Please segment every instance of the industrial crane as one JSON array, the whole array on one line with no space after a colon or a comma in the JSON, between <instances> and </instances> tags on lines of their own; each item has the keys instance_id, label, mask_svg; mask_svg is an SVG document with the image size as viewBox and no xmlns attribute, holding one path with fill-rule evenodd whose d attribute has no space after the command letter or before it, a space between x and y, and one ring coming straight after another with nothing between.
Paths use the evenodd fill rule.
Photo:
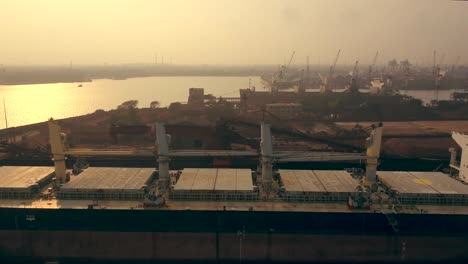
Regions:
<instances>
[{"instance_id":1,"label":"industrial crane","mask_svg":"<svg viewBox=\"0 0 468 264\"><path fill-rule=\"evenodd\" d=\"M289 60L288 64L281 66L276 79L278 81L280 81L285 77L288 70L293 60L295 55L295 51L293 51Z\"/></svg>"},{"instance_id":2,"label":"industrial crane","mask_svg":"<svg viewBox=\"0 0 468 264\"><path fill-rule=\"evenodd\" d=\"M452 70L451 71L452 73L455 72L455 71L458 66L458 64L460 60L460 56L457 56L455 63L455 64L452 65Z\"/></svg>"},{"instance_id":3,"label":"industrial crane","mask_svg":"<svg viewBox=\"0 0 468 264\"><path fill-rule=\"evenodd\" d=\"M295 55L295 51L293 51L291 55L290 59L287 65L284 70L284 75L286 72L289 68L293 60Z\"/></svg>"},{"instance_id":4,"label":"industrial crane","mask_svg":"<svg viewBox=\"0 0 468 264\"><path fill-rule=\"evenodd\" d=\"M290 85L286 81L286 74L294 58L295 52L296 51L293 51L289 60L288 64L280 67L279 68L278 72L273 75L272 83L271 87L273 92L277 92L279 89L284 88L285 85L288 89Z\"/></svg>"},{"instance_id":5,"label":"industrial crane","mask_svg":"<svg viewBox=\"0 0 468 264\"><path fill-rule=\"evenodd\" d=\"M436 52L434 49L433 62L433 70L435 81L435 100L438 101L438 94L440 86L440 82L443 76L443 75L441 72L441 67L444 61L445 55L445 53L441 55L439 62L436 66Z\"/></svg>"},{"instance_id":6,"label":"industrial crane","mask_svg":"<svg viewBox=\"0 0 468 264\"><path fill-rule=\"evenodd\" d=\"M358 76L358 70L359 62L359 58L358 58L355 63L352 73L352 77L357 78Z\"/></svg>"},{"instance_id":7,"label":"industrial crane","mask_svg":"<svg viewBox=\"0 0 468 264\"><path fill-rule=\"evenodd\" d=\"M347 90L348 88L348 92L355 94L359 92L359 88L357 80L358 78L358 71L359 59L357 59L354 66L351 77L350 82L348 85Z\"/></svg>"},{"instance_id":8,"label":"industrial crane","mask_svg":"<svg viewBox=\"0 0 468 264\"><path fill-rule=\"evenodd\" d=\"M372 62L372 63L369 67L368 78L370 82L372 79L372 74L377 60L379 53L378 51L377 51Z\"/></svg>"},{"instance_id":9,"label":"industrial crane","mask_svg":"<svg viewBox=\"0 0 468 264\"><path fill-rule=\"evenodd\" d=\"M439 65L438 63L439 67L442 67L444 62L445 57L445 53L444 52L441 56L440 60L439 61Z\"/></svg>"},{"instance_id":10,"label":"industrial crane","mask_svg":"<svg viewBox=\"0 0 468 264\"><path fill-rule=\"evenodd\" d=\"M321 93L326 93L331 92L330 83L331 80L333 76L337 62L339 58L340 52L342 50L338 50L338 52L334 61L330 68L328 75L326 78L327 79L322 79L322 82L324 82L324 84L321 88Z\"/></svg>"}]
</instances>

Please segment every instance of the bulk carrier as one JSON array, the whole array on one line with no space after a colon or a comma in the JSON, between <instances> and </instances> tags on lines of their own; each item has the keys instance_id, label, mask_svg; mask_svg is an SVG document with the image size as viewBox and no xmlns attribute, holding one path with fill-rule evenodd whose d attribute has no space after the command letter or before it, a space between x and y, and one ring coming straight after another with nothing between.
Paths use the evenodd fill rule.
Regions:
<instances>
[{"instance_id":1,"label":"bulk carrier","mask_svg":"<svg viewBox=\"0 0 468 264\"><path fill-rule=\"evenodd\" d=\"M269 125L262 123L260 151L174 151L170 149L170 141L163 124L156 124L157 141L154 151L132 150L101 150L69 148L57 122L49 119L50 141L55 167L0 167L0 258L4 261L53 261L57 262L80 261L139 261L221 263L237 262L262 263L317 262L424 262L468 261L468 160L466 152L462 152L461 163L456 162L457 152L451 148L451 175L435 172L402 172L378 170L382 130L382 125L374 127L365 153L283 152L274 151ZM154 157L159 168L89 168L72 173L64 166L67 156L99 156ZM230 168L186 168L180 171L171 171L169 165L171 157L246 156L259 158L258 170ZM358 170L275 170L277 163L298 161L362 161L366 163L365 173ZM453 137L463 151L467 147L468 137L454 132Z\"/></svg>"}]
</instances>

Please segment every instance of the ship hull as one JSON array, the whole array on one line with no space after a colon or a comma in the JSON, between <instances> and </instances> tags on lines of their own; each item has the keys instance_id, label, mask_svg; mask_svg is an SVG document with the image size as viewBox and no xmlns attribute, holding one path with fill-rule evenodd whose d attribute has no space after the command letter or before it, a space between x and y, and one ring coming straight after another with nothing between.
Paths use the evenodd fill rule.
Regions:
<instances>
[{"instance_id":1,"label":"ship hull","mask_svg":"<svg viewBox=\"0 0 468 264\"><path fill-rule=\"evenodd\" d=\"M440 215L418 214L396 215L398 225L393 228L385 215L375 213L314 213L280 212L223 211L105 210L32 209L1 209L0 252L3 259L33 259L63 261L71 260L120 261L147 261L151 260L169 262L191 261L202 262L228 262L241 260L247 262L330 262L433 261L459 261L468 260L468 232L466 226L468 217L463 215Z\"/></svg>"}]
</instances>

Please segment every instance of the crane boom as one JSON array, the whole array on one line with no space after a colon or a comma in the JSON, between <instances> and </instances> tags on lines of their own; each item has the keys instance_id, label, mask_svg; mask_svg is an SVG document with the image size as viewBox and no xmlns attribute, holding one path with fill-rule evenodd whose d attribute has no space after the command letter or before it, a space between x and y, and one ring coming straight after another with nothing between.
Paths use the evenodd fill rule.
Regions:
<instances>
[{"instance_id":1,"label":"crane boom","mask_svg":"<svg viewBox=\"0 0 468 264\"><path fill-rule=\"evenodd\" d=\"M293 51L289 60L288 64L286 65L285 66L283 71L283 75L284 77L291 64L294 58L295 52L296 51Z\"/></svg>"},{"instance_id":2,"label":"crane boom","mask_svg":"<svg viewBox=\"0 0 468 264\"><path fill-rule=\"evenodd\" d=\"M335 70L336 65L339 58L340 52L340 51L339 49L336 57L331 67L330 68L328 78L329 81L331 79L333 74Z\"/></svg>"},{"instance_id":3,"label":"crane boom","mask_svg":"<svg viewBox=\"0 0 468 264\"><path fill-rule=\"evenodd\" d=\"M295 51L293 51L291 55L290 59L288 63L287 67L288 69L293 60L295 55Z\"/></svg>"},{"instance_id":4,"label":"crane boom","mask_svg":"<svg viewBox=\"0 0 468 264\"><path fill-rule=\"evenodd\" d=\"M332 75L334 71L338 60L339 59L340 51L342 50L338 50L337 56L336 57L331 68L331 73Z\"/></svg>"},{"instance_id":5,"label":"crane boom","mask_svg":"<svg viewBox=\"0 0 468 264\"><path fill-rule=\"evenodd\" d=\"M376 64L377 59L379 54L379 51L377 51L375 55L372 63L372 67L374 67Z\"/></svg>"},{"instance_id":6,"label":"crane boom","mask_svg":"<svg viewBox=\"0 0 468 264\"><path fill-rule=\"evenodd\" d=\"M335 69L337 62L338 61L341 50L339 49L335 59L333 63L330 67L329 73L327 78L326 87L326 91L329 91L330 80L332 79Z\"/></svg>"},{"instance_id":7,"label":"crane boom","mask_svg":"<svg viewBox=\"0 0 468 264\"><path fill-rule=\"evenodd\" d=\"M358 72L359 58L358 58L355 63L352 74L353 74L353 77L357 77L358 76Z\"/></svg>"},{"instance_id":8,"label":"crane boom","mask_svg":"<svg viewBox=\"0 0 468 264\"><path fill-rule=\"evenodd\" d=\"M372 79L372 75L374 68L376 64L377 59L379 54L379 51L377 51L373 59L372 63L369 67L368 79L370 80Z\"/></svg>"},{"instance_id":9,"label":"crane boom","mask_svg":"<svg viewBox=\"0 0 468 264\"><path fill-rule=\"evenodd\" d=\"M452 70L450 71L454 72L458 66L460 60L460 56L457 56L455 63L452 65Z\"/></svg>"},{"instance_id":10,"label":"crane boom","mask_svg":"<svg viewBox=\"0 0 468 264\"><path fill-rule=\"evenodd\" d=\"M438 63L439 67L442 67L444 62L445 57L445 53L444 52L441 56L440 60L439 61L439 65Z\"/></svg>"}]
</instances>

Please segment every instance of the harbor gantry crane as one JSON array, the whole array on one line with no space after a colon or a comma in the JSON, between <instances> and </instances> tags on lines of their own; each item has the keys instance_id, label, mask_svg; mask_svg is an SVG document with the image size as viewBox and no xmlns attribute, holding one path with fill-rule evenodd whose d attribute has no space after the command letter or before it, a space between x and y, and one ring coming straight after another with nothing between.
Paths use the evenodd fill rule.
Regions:
<instances>
[{"instance_id":1,"label":"harbor gantry crane","mask_svg":"<svg viewBox=\"0 0 468 264\"><path fill-rule=\"evenodd\" d=\"M357 60L355 62L352 73L352 77L358 78L356 77L358 77L359 63L359 58L357 58Z\"/></svg>"},{"instance_id":2,"label":"harbor gantry crane","mask_svg":"<svg viewBox=\"0 0 468 264\"><path fill-rule=\"evenodd\" d=\"M372 74L375 67L376 63L379 53L379 51L377 51L373 59L372 63L369 67L368 78L369 81L372 81Z\"/></svg>"},{"instance_id":3,"label":"harbor gantry crane","mask_svg":"<svg viewBox=\"0 0 468 264\"><path fill-rule=\"evenodd\" d=\"M456 69L458 66L460 60L460 56L457 56L455 63L452 65L452 70L451 68L452 75L456 70Z\"/></svg>"},{"instance_id":4,"label":"harbor gantry crane","mask_svg":"<svg viewBox=\"0 0 468 264\"><path fill-rule=\"evenodd\" d=\"M433 69L435 85L435 100L438 101L439 90L440 86L440 82L443 76L441 72L441 68L445 58L445 53L441 55L441 56L438 63L436 63L436 51L434 51L433 64Z\"/></svg>"},{"instance_id":5,"label":"harbor gantry crane","mask_svg":"<svg viewBox=\"0 0 468 264\"><path fill-rule=\"evenodd\" d=\"M284 74L288 71L293 60L295 55L295 51L293 51L291 55L290 59L284 71Z\"/></svg>"},{"instance_id":6,"label":"harbor gantry crane","mask_svg":"<svg viewBox=\"0 0 468 264\"><path fill-rule=\"evenodd\" d=\"M335 59L333 63L330 67L328 75L325 79L322 79L323 84L320 90L321 93L327 93L332 92L332 87L331 89L330 83L332 79L336 66L338 60L340 55L341 50L338 50L338 52Z\"/></svg>"},{"instance_id":7,"label":"harbor gantry crane","mask_svg":"<svg viewBox=\"0 0 468 264\"><path fill-rule=\"evenodd\" d=\"M294 58L295 54L295 51L293 51L289 60L287 64L281 66L276 74L273 75L272 86L271 84L272 90L272 92L277 92L279 89L284 88L289 88L290 84L289 86L286 75Z\"/></svg>"},{"instance_id":8,"label":"harbor gantry crane","mask_svg":"<svg viewBox=\"0 0 468 264\"><path fill-rule=\"evenodd\" d=\"M359 93L359 88L357 80L358 80L359 70L359 58L358 58L355 63L351 76L350 83L349 83L347 88L348 92L352 93L354 94Z\"/></svg>"}]
</instances>

